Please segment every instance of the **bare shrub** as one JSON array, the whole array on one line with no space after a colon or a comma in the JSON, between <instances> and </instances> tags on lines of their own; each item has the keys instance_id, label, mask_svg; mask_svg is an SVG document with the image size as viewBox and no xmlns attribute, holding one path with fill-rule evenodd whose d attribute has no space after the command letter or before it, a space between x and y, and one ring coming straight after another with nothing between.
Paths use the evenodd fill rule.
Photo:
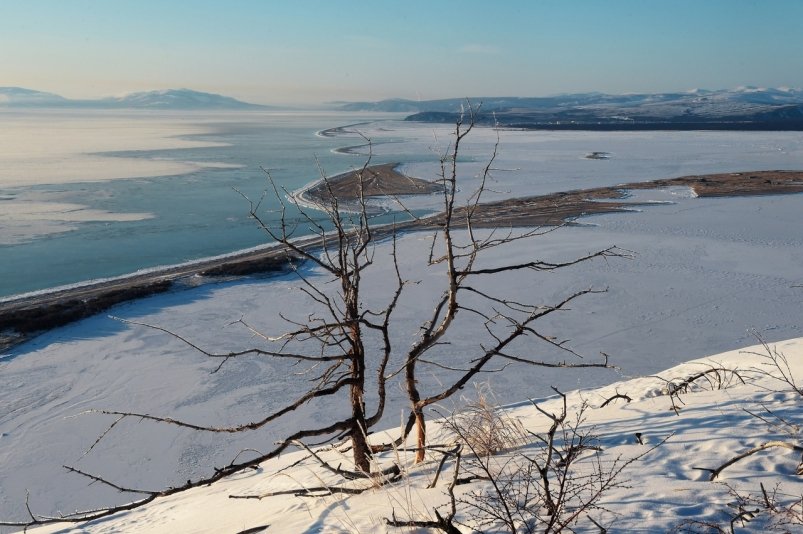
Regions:
<instances>
[{"instance_id":1,"label":"bare shrub","mask_svg":"<svg viewBox=\"0 0 803 534\"><path fill-rule=\"evenodd\" d=\"M725 519L717 521L686 520L678 526L677 531L686 534L734 534L744 530L752 532L773 532L789 534L803 530L803 495L783 493L780 483L768 491L763 484L759 484L760 491L748 492L726 485L731 499L724 514Z\"/></svg>"},{"instance_id":2,"label":"bare shrub","mask_svg":"<svg viewBox=\"0 0 803 534\"><path fill-rule=\"evenodd\" d=\"M526 437L519 432L524 427L507 414L489 414L493 408L486 395L481 402L472 402L462 411L446 420L447 427L469 454L454 462L452 483L448 489L450 500L450 511L433 510L436 519L400 519L395 515L386 521L393 526L424 526L451 533L456 532L456 524L477 532L544 533L572 532L583 525L604 531L600 523L591 516L605 510L601 502L607 492L626 483L620 476L626 468L652 451L655 447L634 458L607 458L592 430L584 427L584 415L589 406L583 404L573 417L568 417L566 396L559 392L562 403L560 411L552 414L535 404L536 409L552 422L546 432L537 433L526 430ZM502 422L489 427L498 434L510 436L521 445L503 452L485 447L487 440L478 440L470 435L475 427L465 422L476 420ZM468 486L457 494L453 486ZM523 438L528 442L521 446Z\"/></svg>"},{"instance_id":3,"label":"bare shrub","mask_svg":"<svg viewBox=\"0 0 803 534\"><path fill-rule=\"evenodd\" d=\"M721 365L702 364L705 368L698 372L686 376L667 379L659 376L655 376L666 383L663 393L668 396L672 404L671 408L677 416L685 402L681 399L681 394L686 394L697 391L710 391L726 389L738 384L746 384L745 380L740 370L725 367Z\"/></svg>"},{"instance_id":4,"label":"bare shrub","mask_svg":"<svg viewBox=\"0 0 803 534\"><path fill-rule=\"evenodd\" d=\"M755 331L754 335L763 348L763 352L746 351L743 353L758 356L761 360L760 366L752 368L760 375L766 377L781 384L782 388L789 389L803 398L803 385L800 385L793 375L788 359L784 353L777 350L777 347L772 347Z\"/></svg>"},{"instance_id":5,"label":"bare shrub","mask_svg":"<svg viewBox=\"0 0 803 534\"><path fill-rule=\"evenodd\" d=\"M687 520L679 525L678 531L686 533L727 533L734 534L743 528L753 532L777 532L790 533L803 531L803 495L786 491L784 485L779 481L769 490L761 483L752 489L740 488L725 482L731 500L723 514L727 518L721 521L709 521ZM762 402L757 409L745 409L754 419L766 425L767 433L785 435L788 440L768 440L733 456L715 468L694 467L710 473L709 481L717 479L724 470L737 463L758 454L768 454L764 451L792 450L799 455L803 452L801 440L801 427L799 419L782 415ZM759 365L750 369L760 378L767 379L772 386L765 387L768 391L794 394L796 398L803 397L803 389L794 375L787 356L775 346L771 346L756 333L755 335L763 350L759 352L746 350L742 353L759 357ZM803 476L803 460L796 468L796 476Z\"/></svg>"}]
</instances>

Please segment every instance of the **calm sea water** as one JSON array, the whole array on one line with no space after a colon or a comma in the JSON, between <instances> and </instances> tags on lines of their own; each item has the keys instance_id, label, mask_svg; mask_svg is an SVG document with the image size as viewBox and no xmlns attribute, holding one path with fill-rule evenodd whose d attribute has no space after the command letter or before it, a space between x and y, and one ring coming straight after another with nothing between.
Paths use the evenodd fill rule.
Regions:
<instances>
[{"instance_id":1,"label":"calm sea water","mask_svg":"<svg viewBox=\"0 0 803 534\"><path fill-rule=\"evenodd\" d=\"M61 224L68 231L45 233L0 246L0 298L61 285L126 274L141 269L184 262L269 243L269 238L248 216L249 205L233 188L257 200L268 185L260 166L269 169L277 185L291 192L319 178L318 162L329 176L363 165L367 156L339 152L335 149L365 142L356 135L320 136L317 131L360 122L359 129L374 140L373 163L402 162L407 173L429 179L436 177L438 157L449 146L451 127L400 122L398 115L327 113L282 113L274 112L209 114L197 113L179 117L183 125L198 123L206 133L187 135L185 139L222 143L226 146L104 153L108 160L130 165L130 158L223 164L237 168L207 168L183 175L10 188L0 184L0 243L4 243L2 223L11 224L26 213L17 214L7 207L23 198L44 198L49 202L75 204L116 214L145 213L153 217L129 222L82 222ZM487 200L695 174L773 169L803 169L803 136L798 132L568 132L502 131L497 158L483 199ZM461 202L479 184L478 178L496 141L497 131L478 128L461 143ZM268 194L260 212L267 223L276 222L277 199ZM438 209L433 198L408 199L407 206L422 210ZM291 208L287 218L299 221L295 235L303 235L311 231ZM99 118L79 116L81 126L100 127ZM610 153L611 159L597 160L584 157L595 150ZM164 115L152 114L154 124L171 124ZM15 152L2 146L0 163ZM393 215L384 215L376 223L390 221Z\"/></svg>"},{"instance_id":2,"label":"calm sea water","mask_svg":"<svg viewBox=\"0 0 803 534\"><path fill-rule=\"evenodd\" d=\"M266 113L258 121L251 117L213 124L212 132L188 137L225 143L229 146L112 153L103 155L233 164L240 168L209 168L178 176L124 179L101 182L0 189L1 196L12 197L33 191L57 198L59 202L72 203L116 213L150 213L153 218L130 222L81 222L71 231L42 236L20 243L0 246L0 297L133 272L139 269L172 264L230 252L267 243L269 239L248 216L249 205L233 188L257 200L268 185L260 166L269 169L277 184L292 192L319 177L317 160L330 176L363 164L364 157L333 152L355 140L315 135L320 130L384 117L330 113ZM262 213L270 220L277 201L268 195ZM309 232L305 226L299 226L298 233ZM390 161L387 157L375 163Z\"/></svg>"}]
</instances>

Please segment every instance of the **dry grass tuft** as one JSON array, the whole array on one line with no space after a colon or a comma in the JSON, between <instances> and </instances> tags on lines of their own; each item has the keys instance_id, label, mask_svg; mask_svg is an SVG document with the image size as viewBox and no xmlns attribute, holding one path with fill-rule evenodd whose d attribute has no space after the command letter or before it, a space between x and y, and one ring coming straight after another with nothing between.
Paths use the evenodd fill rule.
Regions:
<instances>
[{"instance_id":1,"label":"dry grass tuft","mask_svg":"<svg viewBox=\"0 0 803 534\"><path fill-rule=\"evenodd\" d=\"M528 442L528 434L520 422L499 408L495 395L487 382L476 386L476 398L472 400L464 399L465 404L451 419L450 424L466 450L472 451L476 456L490 456L522 445Z\"/></svg>"}]
</instances>

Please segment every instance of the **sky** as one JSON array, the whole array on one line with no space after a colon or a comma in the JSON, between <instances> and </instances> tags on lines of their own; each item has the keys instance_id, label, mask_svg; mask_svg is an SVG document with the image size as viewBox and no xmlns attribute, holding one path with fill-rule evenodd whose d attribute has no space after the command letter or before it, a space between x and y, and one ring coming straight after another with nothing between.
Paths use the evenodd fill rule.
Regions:
<instances>
[{"instance_id":1,"label":"sky","mask_svg":"<svg viewBox=\"0 0 803 534\"><path fill-rule=\"evenodd\" d=\"M803 0L470 0L340 1L288 0L0 0L0 86L15 86L57 93L71 98L92 98L153 89L185 88L218 93L261 104L305 104L391 98L428 99L471 96L540 96L561 93L600 91L610 93L680 91L696 88L719 89L750 85L765 87L803 87Z\"/></svg>"}]
</instances>

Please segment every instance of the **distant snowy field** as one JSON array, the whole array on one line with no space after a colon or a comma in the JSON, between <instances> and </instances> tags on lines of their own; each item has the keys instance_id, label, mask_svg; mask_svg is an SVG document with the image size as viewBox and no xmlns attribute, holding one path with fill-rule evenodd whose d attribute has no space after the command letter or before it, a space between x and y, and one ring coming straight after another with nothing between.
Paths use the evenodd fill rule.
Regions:
<instances>
[{"instance_id":1,"label":"distant snowy field","mask_svg":"<svg viewBox=\"0 0 803 534\"><path fill-rule=\"evenodd\" d=\"M461 143L462 166L461 189L466 195L473 191L477 176L488 161L498 137L497 157L492 167L492 177L485 198L491 200L513 196L535 195L577 189L698 174L778 169L803 169L803 134L799 132L728 132L706 131L673 132L659 131L636 132L550 131L493 130L488 128L476 128ZM403 162L402 170L413 176L429 178L437 175L437 158L451 146L454 126L389 121L355 126L356 130L373 141L372 151L376 158ZM586 157L594 152L606 152L608 159L590 159ZM417 199L410 206L429 206L425 199ZM430 160L419 161L424 154L430 154ZM367 154L367 148L361 147L357 152ZM356 145L365 141L353 136Z\"/></svg>"}]
</instances>

